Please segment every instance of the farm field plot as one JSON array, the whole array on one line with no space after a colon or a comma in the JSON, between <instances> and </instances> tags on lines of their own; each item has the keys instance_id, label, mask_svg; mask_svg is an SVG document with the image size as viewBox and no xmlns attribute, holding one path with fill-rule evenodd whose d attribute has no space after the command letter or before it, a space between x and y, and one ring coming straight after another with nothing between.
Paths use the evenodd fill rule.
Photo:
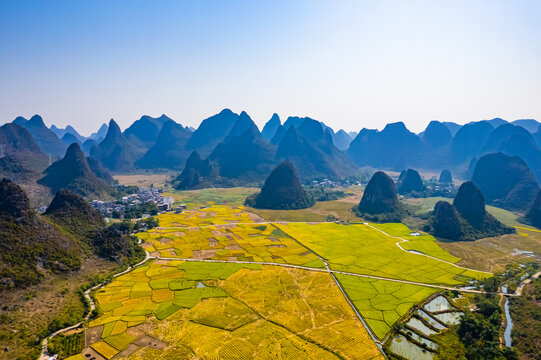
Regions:
<instances>
[{"instance_id":1,"label":"farm field plot","mask_svg":"<svg viewBox=\"0 0 541 360\"><path fill-rule=\"evenodd\" d=\"M90 345L92 349L108 359L129 347L138 337L130 334L129 329L142 324L151 316L161 321L182 308L191 308L202 299L228 296L221 289L215 286L216 282L227 277L244 267L259 269L259 265L199 263L190 263L179 261L155 261L151 264L142 266L128 273L117 278L111 283L96 293L97 306L101 315L89 323L89 329L101 327L101 340Z\"/></svg>"},{"instance_id":2,"label":"farm field plot","mask_svg":"<svg viewBox=\"0 0 541 360\"><path fill-rule=\"evenodd\" d=\"M164 196L170 196L174 198L175 204L185 204L190 209L192 209L210 203L219 205L240 206L244 204L246 197L260 190L259 188L243 187L237 187L233 188L217 188L196 190L174 191L164 193Z\"/></svg>"},{"instance_id":3,"label":"farm field plot","mask_svg":"<svg viewBox=\"0 0 541 360\"><path fill-rule=\"evenodd\" d=\"M270 266L156 260L119 277L95 294L101 316L90 322L88 331L101 334L83 353L96 352L105 358L156 359L188 358L251 359L382 359L382 355L342 294L330 274L319 272Z\"/></svg>"},{"instance_id":4,"label":"farm field plot","mask_svg":"<svg viewBox=\"0 0 541 360\"><path fill-rule=\"evenodd\" d=\"M429 255L448 262L456 263L462 259L450 254L439 246L436 239L431 235L423 233L417 236L411 235L411 231L406 225L398 223L391 223L377 224L375 223L370 225L392 236L399 237L408 240L407 242L401 242L400 245L404 250L412 250L420 252L424 254Z\"/></svg>"},{"instance_id":5,"label":"farm field plot","mask_svg":"<svg viewBox=\"0 0 541 360\"><path fill-rule=\"evenodd\" d=\"M398 239L384 235L378 230L364 224L348 225L343 225L332 223L311 224L290 223L276 225L283 231L327 260L333 270L345 271L349 272L431 284L459 285L470 279L481 279L490 274L462 268L437 259L401 250L396 244Z\"/></svg>"},{"instance_id":6,"label":"farm field plot","mask_svg":"<svg viewBox=\"0 0 541 360\"><path fill-rule=\"evenodd\" d=\"M190 309L181 309L160 323L155 319L149 335L170 344L161 353L148 348L133 354L129 359L145 359L151 357L157 359L188 358L217 359L383 359L382 355L336 285L330 274L269 266L263 266L260 270L242 269L218 284L229 297L203 299Z\"/></svg>"},{"instance_id":7,"label":"farm field plot","mask_svg":"<svg viewBox=\"0 0 541 360\"><path fill-rule=\"evenodd\" d=\"M349 297L363 317L375 335L382 340L389 331L395 322L408 313L412 307L416 305L437 291L437 289L415 285L382 280L372 279L340 274L336 274L337 279L339 280Z\"/></svg>"},{"instance_id":8,"label":"farm field plot","mask_svg":"<svg viewBox=\"0 0 541 360\"><path fill-rule=\"evenodd\" d=\"M270 224L233 224L226 226L208 226L191 228L171 227L175 224L188 224L193 220L197 224L200 218L195 214L193 218L183 214L175 215L166 214L159 217L160 225L167 225L137 235L145 242L141 245L154 257L207 259L227 261L247 261L281 263L323 268L324 264L317 256L296 242L274 226ZM217 213L216 207L208 209L213 213ZM232 212L244 216L247 216L243 212ZM251 221L243 218L239 220ZM223 216L227 216L224 211Z\"/></svg>"},{"instance_id":9,"label":"farm field plot","mask_svg":"<svg viewBox=\"0 0 541 360\"><path fill-rule=\"evenodd\" d=\"M125 175L119 174L114 176L114 179L118 181L121 185L144 186L148 187L152 185L157 187L161 187L165 185L167 181L171 178L172 174L141 174Z\"/></svg>"},{"instance_id":10,"label":"farm field plot","mask_svg":"<svg viewBox=\"0 0 541 360\"><path fill-rule=\"evenodd\" d=\"M346 294L346 298L329 272L261 264L266 263L299 265L316 270L326 269L320 255L333 270L427 284L458 285L489 274L454 266L459 259L440 248L434 238L427 235L413 236L407 227L401 224L378 225L323 223L269 223L239 207L210 205L204 208L179 214L159 214L159 227L137 234L154 260L119 277L95 294L100 316L90 322L88 332L98 334L82 353L83 357L98 355L106 359L157 359L186 358L219 359L381 359L382 354L347 300L350 299L375 337L383 340L394 324L415 306L438 290L426 286L334 273ZM182 261L182 259L213 260L217 262Z\"/></svg>"},{"instance_id":11,"label":"farm field plot","mask_svg":"<svg viewBox=\"0 0 541 360\"><path fill-rule=\"evenodd\" d=\"M505 271L506 265L510 263L526 263L533 260L541 261L541 233L537 230L531 230L527 228L519 227L516 234L511 234L490 238L479 239L472 242L447 242L439 243L442 248L449 252L463 259L457 264L485 271L496 272L501 272Z\"/></svg>"},{"instance_id":12,"label":"farm field plot","mask_svg":"<svg viewBox=\"0 0 541 360\"><path fill-rule=\"evenodd\" d=\"M233 207L222 205L209 204L209 206L201 209L185 211L179 214L167 213L159 215L160 227L164 228L175 227L194 227L216 225L222 225L232 223L253 223L264 221L256 215L246 212L243 206Z\"/></svg>"}]
</instances>

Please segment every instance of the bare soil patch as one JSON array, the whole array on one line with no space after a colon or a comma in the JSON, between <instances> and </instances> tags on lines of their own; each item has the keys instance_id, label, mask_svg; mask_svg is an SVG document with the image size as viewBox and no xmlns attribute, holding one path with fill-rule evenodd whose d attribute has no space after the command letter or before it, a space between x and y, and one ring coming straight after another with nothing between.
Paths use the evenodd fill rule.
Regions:
<instances>
[{"instance_id":1,"label":"bare soil patch","mask_svg":"<svg viewBox=\"0 0 541 360\"><path fill-rule=\"evenodd\" d=\"M154 349L162 349L166 347L167 345L168 344L158 339L152 337L148 335L144 335L138 339L133 342L135 344L140 346L147 347Z\"/></svg>"},{"instance_id":2,"label":"bare soil patch","mask_svg":"<svg viewBox=\"0 0 541 360\"><path fill-rule=\"evenodd\" d=\"M85 333L85 346L89 346L101 340L101 335L103 331L104 326L95 326L97 327L88 328Z\"/></svg>"}]
</instances>

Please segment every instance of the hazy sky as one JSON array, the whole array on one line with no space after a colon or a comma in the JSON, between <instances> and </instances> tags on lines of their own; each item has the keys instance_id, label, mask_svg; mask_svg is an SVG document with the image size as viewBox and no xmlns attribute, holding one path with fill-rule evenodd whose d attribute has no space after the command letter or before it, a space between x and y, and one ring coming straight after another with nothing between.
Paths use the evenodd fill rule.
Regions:
<instances>
[{"instance_id":1,"label":"hazy sky","mask_svg":"<svg viewBox=\"0 0 541 360\"><path fill-rule=\"evenodd\" d=\"M36 113L42 115L46 123L61 126L72 124L86 135L113 117L123 129L143 114L157 116L164 113L184 125L197 126L201 120L227 107L236 112L246 110L260 127L276 111L284 121L288 115L311 116L337 129L382 128L387 122L404 121L413 131L421 131L430 120L464 122L499 117L507 119L534 118L541 120L541 1L447 1L240 1L73 1L4 1L0 2L0 123L10 122L18 115L29 117Z\"/></svg>"}]
</instances>

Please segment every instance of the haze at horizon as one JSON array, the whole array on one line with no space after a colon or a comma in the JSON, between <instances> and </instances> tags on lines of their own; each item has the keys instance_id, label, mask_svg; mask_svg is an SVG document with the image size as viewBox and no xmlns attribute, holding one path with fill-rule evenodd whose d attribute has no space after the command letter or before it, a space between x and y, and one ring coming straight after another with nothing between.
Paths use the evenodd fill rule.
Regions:
<instances>
[{"instance_id":1,"label":"haze at horizon","mask_svg":"<svg viewBox=\"0 0 541 360\"><path fill-rule=\"evenodd\" d=\"M339 2L307 1L262 3L236 2L117 1L111 2L28 1L24 2L1 2L0 11L0 124L12 121L18 115L29 117L36 113L42 116L47 124L64 127L70 123L85 135L97 130L100 124L114 118L123 129L144 114L158 116L164 113L183 125L197 126L201 120L227 107L238 113L245 109L261 127L275 111L284 121L287 116L309 116L338 129L382 128L388 122L404 121L411 130L419 132L433 119L462 123L496 117L512 120L520 118L541 118L541 21L541 4L534 1L433 2L425 1Z\"/></svg>"}]
</instances>

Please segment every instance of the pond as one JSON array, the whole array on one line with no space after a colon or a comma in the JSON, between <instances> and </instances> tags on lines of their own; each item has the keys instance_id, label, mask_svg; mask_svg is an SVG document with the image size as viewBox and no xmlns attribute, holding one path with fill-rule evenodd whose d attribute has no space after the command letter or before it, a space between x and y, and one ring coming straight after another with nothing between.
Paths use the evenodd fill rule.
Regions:
<instances>
[{"instance_id":1,"label":"pond","mask_svg":"<svg viewBox=\"0 0 541 360\"><path fill-rule=\"evenodd\" d=\"M423 337L413 332L406 329L407 330L404 330L407 335L408 335L412 338L420 343L427 345L429 348L433 350L437 350L438 348L438 344Z\"/></svg>"},{"instance_id":2,"label":"pond","mask_svg":"<svg viewBox=\"0 0 541 360\"><path fill-rule=\"evenodd\" d=\"M407 342L407 338L399 334L393 338L389 348L392 352L407 359L414 360L433 360L433 354L426 350L421 348L415 344L408 341Z\"/></svg>"},{"instance_id":3,"label":"pond","mask_svg":"<svg viewBox=\"0 0 541 360\"><path fill-rule=\"evenodd\" d=\"M427 321L435 328L439 330L441 330L445 329L445 327L425 312L421 310L418 310L417 312L421 317Z\"/></svg>"},{"instance_id":4,"label":"pond","mask_svg":"<svg viewBox=\"0 0 541 360\"><path fill-rule=\"evenodd\" d=\"M463 314L462 312L456 311L458 312L454 312L442 313L433 315L434 317L448 325L456 325L460 323L460 318Z\"/></svg>"},{"instance_id":5,"label":"pond","mask_svg":"<svg viewBox=\"0 0 541 360\"><path fill-rule=\"evenodd\" d=\"M431 312L446 310L450 310L454 308L447 299L443 296L438 296L432 300L424 306L424 309Z\"/></svg>"},{"instance_id":6,"label":"pond","mask_svg":"<svg viewBox=\"0 0 541 360\"><path fill-rule=\"evenodd\" d=\"M437 332L428 327L422 322L418 319L413 317L405 324L417 330L423 334L427 336L435 334Z\"/></svg>"}]
</instances>

